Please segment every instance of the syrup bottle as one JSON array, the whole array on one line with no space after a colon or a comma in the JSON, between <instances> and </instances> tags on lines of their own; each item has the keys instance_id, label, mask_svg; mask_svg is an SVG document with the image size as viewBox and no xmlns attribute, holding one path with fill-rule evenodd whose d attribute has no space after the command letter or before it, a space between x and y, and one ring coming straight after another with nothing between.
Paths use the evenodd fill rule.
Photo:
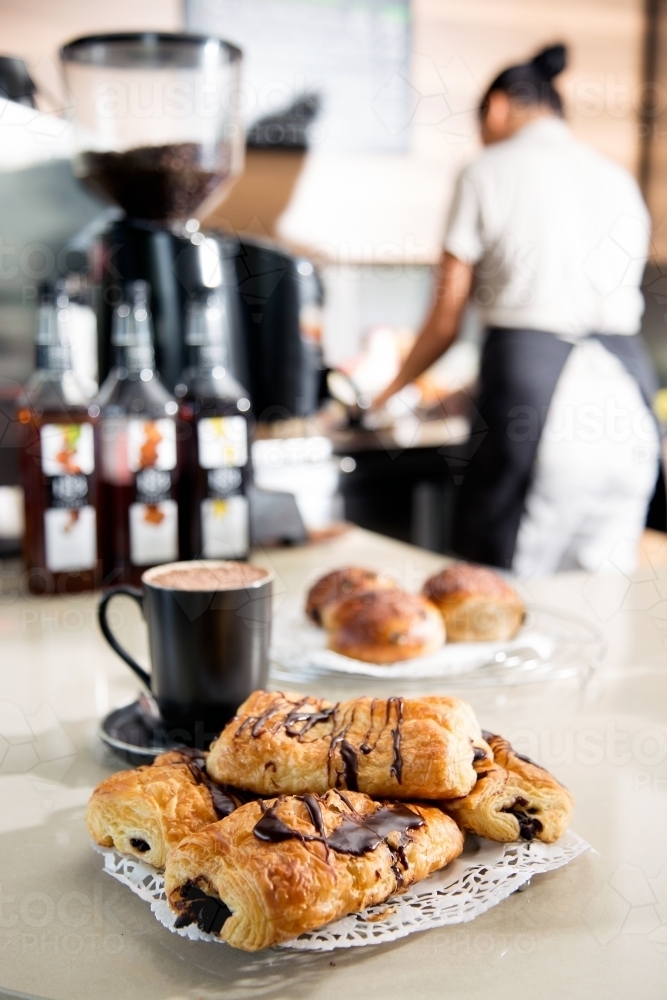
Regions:
<instances>
[{"instance_id":1,"label":"syrup bottle","mask_svg":"<svg viewBox=\"0 0 667 1000\"><path fill-rule=\"evenodd\" d=\"M126 285L125 298L114 310L111 339L115 363L95 399L100 412L98 431L100 462L100 519L99 542L103 563L104 584L139 583L142 573L151 566L178 559L177 450L177 404L156 373L147 284L141 280Z\"/></svg>"},{"instance_id":2,"label":"syrup bottle","mask_svg":"<svg viewBox=\"0 0 667 1000\"><path fill-rule=\"evenodd\" d=\"M181 446L181 466L183 477L181 516L181 548L190 558L247 559L250 542L249 509L247 494L250 476L248 413L250 406L247 393L228 371L228 320L224 300L215 295L206 295L190 302L186 320L186 341L189 362L175 391L181 400L181 416L191 433L183 435Z\"/></svg>"},{"instance_id":3,"label":"syrup bottle","mask_svg":"<svg viewBox=\"0 0 667 1000\"><path fill-rule=\"evenodd\" d=\"M23 388L18 407L19 434L21 445L21 476L25 499L25 528L24 551L28 589L35 594L69 594L92 590L98 582L95 455L93 419L86 393L77 380L73 368L69 334L68 297L59 284L54 292L44 291L39 309L36 348L36 369Z\"/></svg>"}]
</instances>

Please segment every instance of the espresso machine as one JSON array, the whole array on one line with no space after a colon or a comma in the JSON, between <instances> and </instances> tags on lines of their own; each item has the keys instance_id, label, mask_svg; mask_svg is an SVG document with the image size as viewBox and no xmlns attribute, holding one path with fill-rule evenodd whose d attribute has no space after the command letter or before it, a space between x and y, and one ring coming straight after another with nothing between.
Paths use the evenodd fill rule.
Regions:
<instances>
[{"instance_id":1,"label":"espresso machine","mask_svg":"<svg viewBox=\"0 0 667 1000\"><path fill-rule=\"evenodd\" d=\"M94 250L94 277L98 286L98 359L100 383L111 366L111 319L127 282L142 280L149 285L157 367L164 383L178 395L179 380L186 362L185 325L189 302L214 293L220 302L229 373L247 390L255 421L306 414L317 405L317 385L321 378L319 354L302 334L299 316L303 294L313 296L302 279L303 265L273 245L201 231L199 221L225 194L243 170L244 134L237 107L242 54L234 45L214 37L148 32L91 36L74 40L60 49L65 78L72 99L75 148L74 171L83 183L119 211ZM293 497L287 493L268 493L253 486L250 492L252 537L256 543L303 541L306 532Z\"/></svg>"}]
</instances>

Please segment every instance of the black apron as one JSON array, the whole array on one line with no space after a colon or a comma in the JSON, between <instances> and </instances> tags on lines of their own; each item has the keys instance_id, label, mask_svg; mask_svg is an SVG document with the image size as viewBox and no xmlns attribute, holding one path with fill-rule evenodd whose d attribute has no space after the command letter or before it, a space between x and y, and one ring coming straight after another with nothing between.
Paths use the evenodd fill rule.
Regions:
<instances>
[{"instance_id":1,"label":"black apron","mask_svg":"<svg viewBox=\"0 0 667 1000\"><path fill-rule=\"evenodd\" d=\"M520 520L523 513L539 442L555 388L573 345L548 332L519 329L493 328L488 333L482 356L477 411L472 423L469 459L457 496L453 538L455 552L464 559L510 569L512 564ZM641 336L592 334L609 352L618 358L637 383L650 411L659 384ZM664 482L661 466L646 525L665 531L667 516Z\"/></svg>"}]
</instances>

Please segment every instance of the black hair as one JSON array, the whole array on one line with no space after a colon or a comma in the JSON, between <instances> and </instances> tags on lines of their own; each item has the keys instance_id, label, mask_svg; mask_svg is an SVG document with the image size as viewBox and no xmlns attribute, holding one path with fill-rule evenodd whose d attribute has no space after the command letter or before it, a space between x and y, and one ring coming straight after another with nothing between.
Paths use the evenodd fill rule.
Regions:
<instances>
[{"instance_id":1,"label":"black hair","mask_svg":"<svg viewBox=\"0 0 667 1000\"><path fill-rule=\"evenodd\" d=\"M565 44L556 44L542 50L529 62L509 67L500 73L492 82L485 93L480 105L480 115L483 117L487 109L491 93L501 91L520 102L526 104L547 106L559 115L563 116L563 100L551 81L565 69L567 62L567 50Z\"/></svg>"}]
</instances>

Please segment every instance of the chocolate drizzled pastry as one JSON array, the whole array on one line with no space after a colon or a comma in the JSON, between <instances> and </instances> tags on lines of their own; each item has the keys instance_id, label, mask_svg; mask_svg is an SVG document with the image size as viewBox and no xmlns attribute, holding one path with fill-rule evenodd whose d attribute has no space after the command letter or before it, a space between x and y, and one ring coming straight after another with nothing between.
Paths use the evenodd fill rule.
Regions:
<instances>
[{"instance_id":1,"label":"chocolate drizzled pastry","mask_svg":"<svg viewBox=\"0 0 667 1000\"><path fill-rule=\"evenodd\" d=\"M169 852L183 837L229 815L248 799L248 795L219 785L206 774L206 753L185 748L160 755L152 765L113 774L95 789L88 805L86 819L89 831L96 843L138 857L157 868L163 868Z\"/></svg>"},{"instance_id":2,"label":"chocolate drizzled pastry","mask_svg":"<svg viewBox=\"0 0 667 1000\"><path fill-rule=\"evenodd\" d=\"M190 218L207 197L230 175L229 149L223 148L222 163L211 169L202 165L202 148L198 143L188 142L158 146L139 147L122 152L85 152L80 155L78 172L87 185L100 196L121 206L129 217L155 221L167 224Z\"/></svg>"},{"instance_id":3,"label":"chocolate drizzled pastry","mask_svg":"<svg viewBox=\"0 0 667 1000\"><path fill-rule=\"evenodd\" d=\"M379 797L406 799L437 799L466 795L477 781L473 763L477 749L493 758L469 706L456 698L437 696L414 699L395 697L387 699L361 698L335 704L321 699L289 693L259 691L250 696L211 747L206 770L217 781L261 795L323 793L330 788L356 790Z\"/></svg>"},{"instance_id":4,"label":"chocolate drizzled pastry","mask_svg":"<svg viewBox=\"0 0 667 1000\"><path fill-rule=\"evenodd\" d=\"M179 926L195 923L234 946L251 952L290 939L347 914L378 903L448 863L460 853L464 838L453 820L438 809L421 804L377 803L361 793L331 791L320 797L311 793L246 804L224 819L186 838L170 855L165 872L165 889Z\"/></svg>"},{"instance_id":5,"label":"chocolate drizzled pastry","mask_svg":"<svg viewBox=\"0 0 667 1000\"><path fill-rule=\"evenodd\" d=\"M485 733L485 738L492 752L492 757L474 761L478 780L470 793L464 797L443 802L442 805L464 830L501 842L536 839L549 843L555 841L565 832L571 817L573 802L569 792L552 777L546 770L514 751L510 744L500 736Z\"/></svg>"}]
</instances>

